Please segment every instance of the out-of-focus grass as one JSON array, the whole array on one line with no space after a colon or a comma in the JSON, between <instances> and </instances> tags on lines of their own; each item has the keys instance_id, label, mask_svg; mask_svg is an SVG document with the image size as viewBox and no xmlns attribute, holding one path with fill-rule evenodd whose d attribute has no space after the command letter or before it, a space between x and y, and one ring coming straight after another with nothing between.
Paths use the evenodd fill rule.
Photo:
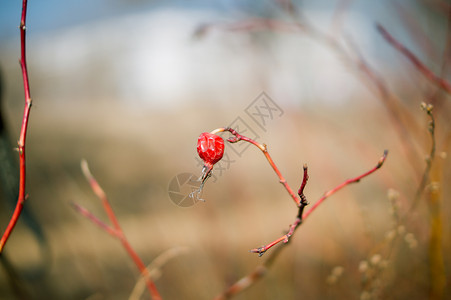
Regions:
<instances>
[{"instance_id":1,"label":"out-of-focus grass","mask_svg":"<svg viewBox=\"0 0 451 300\"><path fill-rule=\"evenodd\" d=\"M199 173L195 158L195 143L199 133L223 126L242 111L238 106L218 111L213 108L187 108L157 112L145 109L133 109L115 101L90 102L34 107L28 144L29 157L28 206L36 215L46 232L51 260L43 262L36 242L21 223L8 244L6 254L15 267L21 281L20 287L38 298L91 299L123 299L128 297L138 277L137 271L119 243L76 213L70 206L70 202L80 203L98 216L106 220L100 204L81 175L79 164L81 158L87 159L95 176L106 191L131 244L147 264L166 249L176 246L189 246L190 252L176 258L163 267L163 276L156 281L165 299L210 299L231 283L249 272L265 260L247 251L272 240L286 230L296 215L296 209L259 150L250 148L214 183L208 181L204 194L207 203L199 203L190 208L180 208L171 202L166 191L172 177L183 172ZM423 199L402 225L418 242L417 248L409 248L402 233L394 243L387 242L386 236L394 227L386 191L391 187L399 192L400 212L405 213L415 193L422 169L413 173L400 148L399 141L382 107L361 105L356 100L353 105L330 107L307 106L300 108L286 109L286 113L269 126L262 137L275 161L294 190L300 183L303 162L309 165L310 179L306 189L308 200L313 203L328 189L373 167L386 147L390 152L386 163L378 172L331 197L301 226L268 275L236 299L347 299L360 297L364 288L361 282L365 274L358 270L360 262L378 254L382 256L384 268L374 280L378 281L374 289L384 297L421 299L428 296L430 283L428 279L428 209ZM449 158L436 157L443 170L443 252L445 256L445 271L449 274L449 210ZM426 154L428 150L427 120L419 109L413 108L416 119L424 120L424 133L415 133ZM0 274L0 293L8 298L14 295L5 272ZM326 282L335 266L342 266L345 270L333 285ZM438 130L448 130L443 118L437 117ZM44 270L38 277L32 277L32 271ZM2 209L2 220L7 218L7 212Z\"/></svg>"}]
</instances>

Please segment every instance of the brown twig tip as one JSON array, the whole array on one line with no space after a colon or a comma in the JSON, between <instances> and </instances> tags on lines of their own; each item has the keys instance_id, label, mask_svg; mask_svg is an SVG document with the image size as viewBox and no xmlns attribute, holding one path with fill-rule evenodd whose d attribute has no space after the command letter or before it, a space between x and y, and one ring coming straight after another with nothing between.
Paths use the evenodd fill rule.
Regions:
<instances>
[{"instance_id":1,"label":"brown twig tip","mask_svg":"<svg viewBox=\"0 0 451 300\"><path fill-rule=\"evenodd\" d=\"M265 246L263 246L261 247L249 250L249 252L253 253L257 253L260 258L267 250Z\"/></svg>"},{"instance_id":2,"label":"brown twig tip","mask_svg":"<svg viewBox=\"0 0 451 300\"><path fill-rule=\"evenodd\" d=\"M93 191L96 195L97 197L103 201L107 197L105 192L104 191L100 186L95 178L92 174L89 168L88 162L84 159L82 159L80 164L83 174L90 184Z\"/></svg>"},{"instance_id":3,"label":"brown twig tip","mask_svg":"<svg viewBox=\"0 0 451 300\"><path fill-rule=\"evenodd\" d=\"M382 167L382 166L384 163L388 155L388 149L385 149L383 155L380 159L378 163L376 168L378 168Z\"/></svg>"},{"instance_id":4,"label":"brown twig tip","mask_svg":"<svg viewBox=\"0 0 451 300\"><path fill-rule=\"evenodd\" d=\"M82 159L80 163L81 169L83 173L84 176L89 180L93 179L94 178L89 168L88 161L87 163L86 159Z\"/></svg>"},{"instance_id":5,"label":"brown twig tip","mask_svg":"<svg viewBox=\"0 0 451 300\"><path fill-rule=\"evenodd\" d=\"M304 192L305 187L309 178L308 173L308 169L307 164L304 164L303 167L303 179L300 187L298 191L298 194L300 198L299 208L298 217L301 221L303 212L305 206L309 204L305 195Z\"/></svg>"}]
</instances>

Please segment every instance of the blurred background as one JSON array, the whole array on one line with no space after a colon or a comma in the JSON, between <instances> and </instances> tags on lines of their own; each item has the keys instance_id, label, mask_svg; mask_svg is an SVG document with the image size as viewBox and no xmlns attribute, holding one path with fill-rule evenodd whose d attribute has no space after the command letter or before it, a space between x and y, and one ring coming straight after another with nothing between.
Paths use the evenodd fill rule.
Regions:
<instances>
[{"instance_id":1,"label":"blurred background","mask_svg":"<svg viewBox=\"0 0 451 300\"><path fill-rule=\"evenodd\" d=\"M202 165L195 150L198 134L228 125L268 146L269 152L293 190L297 190L302 179L302 164L308 163L310 177L305 193L312 205L329 189L374 167L385 149L390 150L386 164L374 174L332 196L316 210L296 232L265 277L235 299L446 299L451 298L450 184L450 96L383 38L375 24L380 24L441 79L451 80L449 68L450 48L449 2L437 0L408 1L183 1L109 0L67 2L49 0L29 3L27 22L27 56L33 102L27 141L27 200L24 212L3 253L0 277L0 299L128 299L140 275L120 243L72 209L71 202L81 205L108 223L100 201L95 197L80 169L81 158L87 160L94 175L104 189L131 244L147 265L169 249L184 249L162 267L156 283L164 299L210 299L263 263L274 249L261 257L247 251L280 237L294 220L298 210L259 150L246 145L226 145L226 156L215 168L201 195L207 202L189 203L187 196L194 186L187 178L200 176ZM21 4L18 0L0 3L0 82L2 127L0 228L5 229L14 208L17 153L12 151L18 138L24 102L22 78L18 62ZM430 135L430 117L420 107L421 102L432 103L435 124L434 139ZM139 299L151 299L146 290Z\"/></svg>"}]
</instances>

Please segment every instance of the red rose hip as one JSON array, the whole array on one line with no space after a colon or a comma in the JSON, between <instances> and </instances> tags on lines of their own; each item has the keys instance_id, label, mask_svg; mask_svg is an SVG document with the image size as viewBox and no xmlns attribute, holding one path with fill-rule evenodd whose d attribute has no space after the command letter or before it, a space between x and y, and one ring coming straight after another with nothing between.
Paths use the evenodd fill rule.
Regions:
<instances>
[{"instance_id":1,"label":"red rose hip","mask_svg":"<svg viewBox=\"0 0 451 300\"><path fill-rule=\"evenodd\" d=\"M224 140L220 136L206 132L204 132L199 136L197 146L197 151L200 157L204 162L205 167L207 167L208 171L212 169L213 165L223 158L224 150Z\"/></svg>"}]
</instances>

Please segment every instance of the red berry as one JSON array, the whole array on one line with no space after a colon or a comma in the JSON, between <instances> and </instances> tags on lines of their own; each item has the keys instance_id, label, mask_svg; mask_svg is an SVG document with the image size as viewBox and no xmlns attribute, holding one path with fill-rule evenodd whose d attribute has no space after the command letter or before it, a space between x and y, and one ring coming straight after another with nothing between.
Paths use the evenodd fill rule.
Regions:
<instances>
[{"instance_id":1,"label":"red berry","mask_svg":"<svg viewBox=\"0 0 451 300\"><path fill-rule=\"evenodd\" d=\"M205 165L210 170L216 162L217 163L223 157L224 151L224 140L220 136L206 132L204 132L199 136L197 146L197 150L200 158L204 161Z\"/></svg>"}]
</instances>

